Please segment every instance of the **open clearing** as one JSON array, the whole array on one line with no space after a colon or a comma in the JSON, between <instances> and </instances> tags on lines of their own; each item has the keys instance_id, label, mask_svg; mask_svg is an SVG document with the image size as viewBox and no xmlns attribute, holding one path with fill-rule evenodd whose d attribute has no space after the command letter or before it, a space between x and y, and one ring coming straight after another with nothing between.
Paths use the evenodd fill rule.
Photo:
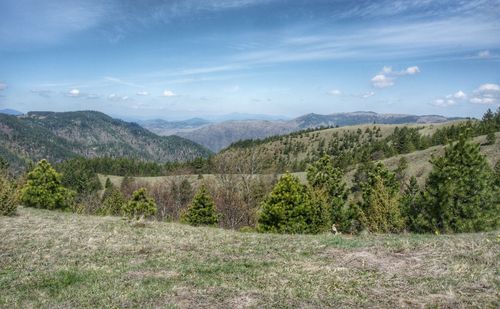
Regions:
<instances>
[{"instance_id":1,"label":"open clearing","mask_svg":"<svg viewBox=\"0 0 500 309\"><path fill-rule=\"evenodd\" d=\"M149 222L139 226L117 217L99 217L25 208L20 207L17 217L0 217L0 307L17 308L44 307L58 308L77 307L181 307L323 307L327 306L378 307L499 307L500 232L453 235L371 235L367 236L299 235L279 235L244 233L213 228L196 228L175 223Z\"/></svg>"}]
</instances>

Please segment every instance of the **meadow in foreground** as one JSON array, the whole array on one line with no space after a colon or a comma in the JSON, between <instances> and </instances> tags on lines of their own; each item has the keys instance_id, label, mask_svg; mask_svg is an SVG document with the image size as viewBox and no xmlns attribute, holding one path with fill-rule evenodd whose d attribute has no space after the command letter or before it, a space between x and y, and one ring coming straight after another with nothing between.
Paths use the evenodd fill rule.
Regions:
<instances>
[{"instance_id":1,"label":"meadow in foreground","mask_svg":"<svg viewBox=\"0 0 500 309\"><path fill-rule=\"evenodd\" d=\"M12 308L45 307L181 307L322 307L326 306L397 307L499 307L499 296L500 237L498 232L449 235L417 235L411 234L355 236L323 234L317 235L285 235L246 233L205 227L191 227L186 225L153 221L139 224L116 217L98 217L20 207L15 217L0 217L0 307Z\"/></svg>"}]
</instances>

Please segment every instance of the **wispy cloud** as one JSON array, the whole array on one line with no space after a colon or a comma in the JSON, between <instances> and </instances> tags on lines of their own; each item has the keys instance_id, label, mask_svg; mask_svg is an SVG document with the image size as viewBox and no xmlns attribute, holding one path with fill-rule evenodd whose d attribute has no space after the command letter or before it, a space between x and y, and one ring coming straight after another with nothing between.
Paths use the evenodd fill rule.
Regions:
<instances>
[{"instance_id":1,"label":"wispy cloud","mask_svg":"<svg viewBox=\"0 0 500 309\"><path fill-rule=\"evenodd\" d=\"M0 82L0 91L7 89L7 84Z\"/></svg>"},{"instance_id":2,"label":"wispy cloud","mask_svg":"<svg viewBox=\"0 0 500 309\"><path fill-rule=\"evenodd\" d=\"M485 59L490 57L491 55L490 51L488 50L482 50L484 51L479 51L477 55L478 55L479 58Z\"/></svg>"},{"instance_id":3,"label":"wispy cloud","mask_svg":"<svg viewBox=\"0 0 500 309\"><path fill-rule=\"evenodd\" d=\"M108 81L122 85L139 88L143 88L144 86L134 83L122 80L122 79L114 77L108 76L107 76L103 78L107 81Z\"/></svg>"},{"instance_id":4,"label":"wispy cloud","mask_svg":"<svg viewBox=\"0 0 500 309\"><path fill-rule=\"evenodd\" d=\"M44 90L32 89L30 92L38 95L44 98L50 98L52 96L53 92L49 90Z\"/></svg>"}]
</instances>

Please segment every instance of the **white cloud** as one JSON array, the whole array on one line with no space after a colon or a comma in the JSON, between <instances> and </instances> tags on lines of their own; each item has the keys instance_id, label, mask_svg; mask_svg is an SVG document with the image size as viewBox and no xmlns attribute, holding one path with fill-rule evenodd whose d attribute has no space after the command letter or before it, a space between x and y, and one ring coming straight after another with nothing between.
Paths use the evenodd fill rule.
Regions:
<instances>
[{"instance_id":1,"label":"white cloud","mask_svg":"<svg viewBox=\"0 0 500 309\"><path fill-rule=\"evenodd\" d=\"M384 88L393 86L395 83L395 81L398 77L408 75L414 75L421 72L418 66L414 66L408 67L404 70L400 71L395 71L389 66L384 66L379 74L375 75L371 80L372 86L379 88Z\"/></svg>"},{"instance_id":2,"label":"white cloud","mask_svg":"<svg viewBox=\"0 0 500 309\"><path fill-rule=\"evenodd\" d=\"M136 95L141 96L149 96L149 92L145 91L140 91L136 93Z\"/></svg>"},{"instance_id":3,"label":"white cloud","mask_svg":"<svg viewBox=\"0 0 500 309\"><path fill-rule=\"evenodd\" d=\"M176 96L176 94L170 90L165 90L164 92L163 90L162 96L165 97L171 97Z\"/></svg>"},{"instance_id":4,"label":"white cloud","mask_svg":"<svg viewBox=\"0 0 500 309\"><path fill-rule=\"evenodd\" d=\"M481 85L478 89L474 90L472 98L470 99L470 103L477 104L500 105L500 85L496 84L489 83Z\"/></svg>"},{"instance_id":5,"label":"white cloud","mask_svg":"<svg viewBox=\"0 0 500 309\"><path fill-rule=\"evenodd\" d=\"M484 58L489 58L490 56L491 55L489 50L482 50L484 51L479 51L478 53L478 57L481 58L486 59Z\"/></svg>"},{"instance_id":6,"label":"white cloud","mask_svg":"<svg viewBox=\"0 0 500 309\"><path fill-rule=\"evenodd\" d=\"M3 83L0 83L0 91L7 89L7 84Z\"/></svg>"},{"instance_id":7,"label":"white cloud","mask_svg":"<svg viewBox=\"0 0 500 309\"><path fill-rule=\"evenodd\" d=\"M377 74L379 75L375 75L371 80L373 86L379 88L384 88L389 87L394 85L394 83L393 79L383 74Z\"/></svg>"},{"instance_id":8,"label":"white cloud","mask_svg":"<svg viewBox=\"0 0 500 309\"><path fill-rule=\"evenodd\" d=\"M75 89L71 89L68 93L67 95L71 97L79 97L80 95L81 94L79 89L73 88Z\"/></svg>"},{"instance_id":9,"label":"white cloud","mask_svg":"<svg viewBox=\"0 0 500 309\"><path fill-rule=\"evenodd\" d=\"M500 85L494 84L483 84L475 91L482 92L500 92Z\"/></svg>"},{"instance_id":10,"label":"white cloud","mask_svg":"<svg viewBox=\"0 0 500 309\"><path fill-rule=\"evenodd\" d=\"M384 66L382 70L382 73L387 74L393 73L392 72L392 67L388 66Z\"/></svg>"},{"instance_id":11,"label":"white cloud","mask_svg":"<svg viewBox=\"0 0 500 309\"><path fill-rule=\"evenodd\" d=\"M461 90L460 90L456 92L455 93L446 95L444 98L439 98L435 100L432 104L432 105L440 107L447 107L455 105L464 100L467 98L467 94Z\"/></svg>"},{"instance_id":12,"label":"white cloud","mask_svg":"<svg viewBox=\"0 0 500 309\"><path fill-rule=\"evenodd\" d=\"M108 97L108 99L113 100L117 98L117 95L113 93L114 94L110 94Z\"/></svg>"},{"instance_id":13,"label":"white cloud","mask_svg":"<svg viewBox=\"0 0 500 309\"><path fill-rule=\"evenodd\" d=\"M465 99L467 96L465 92L464 94L464 92L460 90L454 94L453 95L454 98L457 99Z\"/></svg>"},{"instance_id":14,"label":"white cloud","mask_svg":"<svg viewBox=\"0 0 500 309\"><path fill-rule=\"evenodd\" d=\"M337 89L334 89L330 91L329 90L328 94L336 96L339 95L343 94L342 93L341 91Z\"/></svg>"},{"instance_id":15,"label":"white cloud","mask_svg":"<svg viewBox=\"0 0 500 309\"><path fill-rule=\"evenodd\" d=\"M408 67L404 72L409 75L413 75L421 72L420 71L420 70L418 66L411 66L413 67Z\"/></svg>"}]
</instances>

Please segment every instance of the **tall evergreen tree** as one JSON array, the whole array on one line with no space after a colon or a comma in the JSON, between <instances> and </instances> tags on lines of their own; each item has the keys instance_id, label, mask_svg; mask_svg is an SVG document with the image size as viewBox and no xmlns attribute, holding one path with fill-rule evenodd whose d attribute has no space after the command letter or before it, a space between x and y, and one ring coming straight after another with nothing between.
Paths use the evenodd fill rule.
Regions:
<instances>
[{"instance_id":1,"label":"tall evergreen tree","mask_svg":"<svg viewBox=\"0 0 500 309\"><path fill-rule=\"evenodd\" d=\"M126 203L125 199L123 195L120 190L119 190L110 182L103 195L102 200L101 206L97 212L98 214L103 215L113 215L118 216L122 214Z\"/></svg>"},{"instance_id":2,"label":"tall evergreen tree","mask_svg":"<svg viewBox=\"0 0 500 309\"><path fill-rule=\"evenodd\" d=\"M363 201L360 206L361 210L361 217L360 219L362 226L372 232L399 232L404 228L405 224L400 207L400 201L399 186L394 173L390 171L381 163L377 163L368 173L367 180L361 184L362 190Z\"/></svg>"},{"instance_id":3,"label":"tall evergreen tree","mask_svg":"<svg viewBox=\"0 0 500 309\"><path fill-rule=\"evenodd\" d=\"M21 201L25 206L30 207L53 209L64 209L68 207L72 204L75 193L61 185L61 175L45 160L41 160L33 170L27 175L27 182L21 190Z\"/></svg>"},{"instance_id":4,"label":"tall evergreen tree","mask_svg":"<svg viewBox=\"0 0 500 309\"><path fill-rule=\"evenodd\" d=\"M17 207L17 202L15 188L14 186L8 178L5 171L0 170L0 215L11 215L15 214Z\"/></svg>"},{"instance_id":5,"label":"tall evergreen tree","mask_svg":"<svg viewBox=\"0 0 500 309\"><path fill-rule=\"evenodd\" d=\"M431 159L433 169L426 182L422 215L426 221L428 230L444 232L470 232L486 230L498 227L500 211L499 207L494 201L494 187L492 170L485 158L480 152L480 148L478 144L470 142L462 136L458 142L449 145L445 150L444 156Z\"/></svg>"},{"instance_id":6,"label":"tall evergreen tree","mask_svg":"<svg viewBox=\"0 0 500 309\"><path fill-rule=\"evenodd\" d=\"M220 216L216 210L215 204L212 198L204 185L203 184L195 195L191 203L188 207L185 213L181 216L181 221L189 224L195 226L205 225L208 226L214 226L218 224Z\"/></svg>"},{"instance_id":7,"label":"tall evergreen tree","mask_svg":"<svg viewBox=\"0 0 500 309\"><path fill-rule=\"evenodd\" d=\"M338 229L342 230L342 225L345 220L344 207L346 203L348 194L345 183L343 180L344 175L341 169L334 166L332 161L328 155L324 155L321 159L310 165L307 170L307 178L309 183L315 190L326 193L327 196L326 201L330 206L331 210L331 215L330 215L332 223L336 224Z\"/></svg>"}]
</instances>

